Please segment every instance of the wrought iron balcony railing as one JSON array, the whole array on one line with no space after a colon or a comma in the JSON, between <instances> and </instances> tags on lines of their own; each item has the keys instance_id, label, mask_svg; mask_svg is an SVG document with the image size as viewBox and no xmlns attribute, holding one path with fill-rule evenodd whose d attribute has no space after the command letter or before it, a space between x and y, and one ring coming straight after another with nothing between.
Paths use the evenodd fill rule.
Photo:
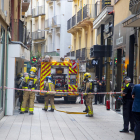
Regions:
<instances>
[{"instance_id":1,"label":"wrought iron balcony railing","mask_svg":"<svg viewBox=\"0 0 140 140\"><path fill-rule=\"evenodd\" d=\"M72 27L72 18L70 18L67 22L67 30L71 29Z\"/></svg>"},{"instance_id":2,"label":"wrought iron balcony railing","mask_svg":"<svg viewBox=\"0 0 140 140\"><path fill-rule=\"evenodd\" d=\"M78 11L77 14L77 22L78 24L81 20L82 21L82 9Z\"/></svg>"},{"instance_id":3,"label":"wrought iron balcony railing","mask_svg":"<svg viewBox=\"0 0 140 140\"><path fill-rule=\"evenodd\" d=\"M50 29L48 28L52 27L52 18L50 18L46 20L45 23L45 29Z\"/></svg>"},{"instance_id":4,"label":"wrought iron balcony railing","mask_svg":"<svg viewBox=\"0 0 140 140\"><path fill-rule=\"evenodd\" d=\"M38 40L45 39L45 31L41 31L37 30L38 31L32 32L32 39L34 40Z\"/></svg>"},{"instance_id":5,"label":"wrought iron balcony railing","mask_svg":"<svg viewBox=\"0 0 140 140\"><path fill-rule=\"evenodd\" d=\"M39 8L39 15L45 15L45 6L39 6L38 10Z\"/></svg>"},{"instance_id":6,"label":"wrought iron balcony railing","mask_svg":"<svg viewBox=\"0 0 140 140\"><path fill-rule=\"evenodd\" d=\"M61 23L61 15L57 15L56 17L55 15L52 19L52 26L55 27L60 27Z\"/></svg>"},{"instance_id":7,"label":"wrought iron balcony railing","mask_svg":"<svg viewBox=\"0 0 140 140\"><path fill-rule=\"evenodd\" d=\"M95 5L91 4L88 4L84 6L83 9L83 19L90 18L94 18L95 16Z\"/></svg>"},{"instance_id":8,"label":"wrought iron balcony railing","mask_svg":"<svg viewBox=\"0 0 140 140\"><path fill-rule=\"evenodd\" d=\"M32 17L36 17L39 16L39 7L37 5L37 7L32 9Z\"/></svg>"}]
</instances>

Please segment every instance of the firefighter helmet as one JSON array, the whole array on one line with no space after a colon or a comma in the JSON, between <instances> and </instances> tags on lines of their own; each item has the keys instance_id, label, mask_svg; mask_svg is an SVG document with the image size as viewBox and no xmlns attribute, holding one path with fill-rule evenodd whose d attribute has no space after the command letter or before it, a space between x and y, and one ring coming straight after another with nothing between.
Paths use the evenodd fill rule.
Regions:
<instances>
[{"instance_id":1,"label":"firefighter helmet","mask_svg":"<svg viewBox=\"0 0 140 140\"><path fill-rule=\"evenodd\" d=\"M23 74L22 73L18 73L17 76L17 78L19 78L23 77Z\"/></svg>"},{"instance_id":2,"label":"firefighter helmet","mask_svg":"<svg viewBox=\"0 0 140 140\"><path fill-rule=\"evenodd\" d=\"M84 76L84 81L87 81L90 77L91 79L91 74L89 73L85 73Z\"/></svg>"},{"instance_id":3,"label":"firefighter helmet","mask_svg":"<svg viewBox=\"0 0 140 140\"><path fill-rule=\"evenodd\" d=\"M52 82L52 80L51 76L47 76L46 79L47 80L51 80Z\"/></svg>"},{"instance_id":4,"label":"firefighter helmet","mask_svg":"<svg viewBox=\"0 0 140 140\"><path fill-rule=\"evenodd\" d=\"M31 67L30 72L32 72L36 73L37 71L38 70L34 67Z\"/></svg>"}]
</instances>

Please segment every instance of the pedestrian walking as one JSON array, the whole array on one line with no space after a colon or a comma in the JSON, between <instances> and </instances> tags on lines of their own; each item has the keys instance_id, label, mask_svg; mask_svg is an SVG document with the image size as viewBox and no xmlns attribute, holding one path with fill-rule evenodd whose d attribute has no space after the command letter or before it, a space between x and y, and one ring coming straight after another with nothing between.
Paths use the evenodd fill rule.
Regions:
<instances>
[{"instance_id":1,"label":"pedestrian walking","mask_svg":"<svg viewBox=\"0 0 140 140\"><path fill-rule=\"evenodd\" d=\"M48 109L49 100L50 100L51 108L49 111L52 112L54 112L55 107L54 102L54 96L55 94L47 92L46 94L45 92L45 101L44 108L41 110L47 111ZM46 83L44 85L45 90L48 91L55 91L54 85L52 81L52 78L49 76L47 76L46 79Z\"/></svg>"},{"instance_id":2,"label":"pedestrian walking","mask_svg":"<svg viewBox=\"0 0 140 140\"><path fill-rule=\"evenodd\" d=\"M102 79L99 83L100 88L100 92L105 92L106 90L106 83L103 75L102 78ZM106 94L99 94L99 103L102 104L103 104L104 95Z\"/></svg>"},{"instance_id":3,"label":"pedestrian walking","mask_svg":"<svg viewBox=\"0 0 140 140\"><path fill-rule=\"evenodd\" d=\"M95 80L97 84L97 92L100 92L100 88L99 84L100 80L99 82L98 77L97 75L95 78ZM97 101L99 101L99 94L96 94L95 97L95 103L92 105L97 105Z\"/></svg>"},{"instance_id":4,"label":"pedestrian walking","mask_svg":"<svg viewBox=\"0 0 140 140\"><path fill-rule=\"evenodd\" d=\"M123 91L122 90L123 94L123 112L124 128L119 132L124 132L129 133L127 132L132 131L133 133L134 129L134 125L135 127L134 123L134 119L132 111L133 97L132 99L131 93L134 86L134 85L133 83L129 83L131 82L131 78L129 77L125 77L123 81L124 83L125 81L125 87ZM129 124L130 121L130 130L128 130Z\"/></svg>"},{"instance_id":5,"label":"pedestrian walking","mask_svg":"<svg viewBox=\"0 0 140 140\"><path fill-rule=\"evenodd\" d=\"M137 85L134 86L132 93L132 97L134 100L132 108L132 110L134 117L135 127L134 131L135 135L135 140L140 140L140 84L137 84ZM140 76L139 78L139 83L140 83Z\"/></svg>"}]
</instances>

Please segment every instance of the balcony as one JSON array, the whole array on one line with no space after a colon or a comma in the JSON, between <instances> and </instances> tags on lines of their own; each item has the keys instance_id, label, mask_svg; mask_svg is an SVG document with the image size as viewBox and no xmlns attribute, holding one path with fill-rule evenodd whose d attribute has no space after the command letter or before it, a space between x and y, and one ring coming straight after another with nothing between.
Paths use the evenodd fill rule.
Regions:
<instances>
[{"instance_id":1,"label":"balcony","mask_svg":"<svg viewBox=\"0 0 140 140\"><path fill-rule=\"evenodd\" d=\"M45 21L45 29L48 29L52 27L52 18L48 19Z\"/></svg>"},{"instance_id":2,"label":"balcony","mask_svg":"<svg viewBox=\"0 0 140 140\"><path fill-rule=\"evenodd\" d=\"M32 40L41 40L45 39L45 31L41 31L37 30L38 31L32 32Z\"/></svg>"},{"instance_id":3,"label":"balcony","mask_svg":"<svg viewBox=\"0 0 140 140\"><path fill-rule=\"evenodd\" d=\"M39 15L39 7L35 7L37 8L33 8L32 11L32 18L38 17Z\"/></svg>"},{"instance_id":4,"label":"balcony","mask_svg":"<svg viewBox=\"0 0 140 140\"><path fill-rule=\"evenodd\" d=\"M22 3L22 12L27 12L28 9L30 4L30 0L23 0Z\"/></svg>"},{"instance_id":5,"label":"balcony","mask_svg":"<svg viewBox=\"0 0 140 140\"><path fill-rule=\"evenodd\" d=\"M45 15L45 6L40 6L38 7L39 11L39 15Z\"/></svg>"},{"instance_id":6,"label":"balcony","mask_svg":"<svg viewBox=\"0 0 140 140\"><path fill-rule=\"evenodd\" d=\"M98 29L101 25L101 24L105 24L105 20L106 21L113 15L109 14L109 13L113 11L113 6L109 5L106 5L106 6L104 4L98 3L100 4L97 3L95 7L96 7L95 10L96 10L95 13L96 18L95 19L93 22L93 27L94 29ZM105 6L104 8L102 9L101 10L102 6Z\"/></svg>"},{"instance_id":7,"label":"balcony","mask_svg":"<svg viewBox=\"0 0 140 140\"><path fill-rule=\"evenodd\" d=\"M55 16L52 18L52 27L55 28L59 28L61 25L61 16L59 15Z\"/></svg>"},{"instance_id":8,"label":"balcony","mask_svg":"<svg viewBox=\"0 0 140 140\"><path fill-rule=\"evenodd\" d=\"M17 41L21 42L26 45L27 43L26 39L27 37L27 30L25 25L24 27L24 22L20 21L22 20L15 19L11 19L11 33L12 41Z\"/></svg>"},{"instance_id":9,"label":"balcony","mask_svg":"<svg viewBox=\"0 0 140 140\"><path fill-rule=\"evenodd\" d=\"M26 17L28 17L32 16L32 11L31 6L29 6L28 10L25 14Z\"/></svg>"},{"instance_id":10,"label":"balcony","mask_svg":"<svg viewBox=\"0 0 140 140\"><path fill-rule=\"evenodd\" d=\"M92 23L95 17L95 5L91 4L88 4L86 5L81 9L76 13L78 14L75 14L72 18L67 21L67 27L68 33L72 33L79 29L80 28L86 27L89 23L93 24Z\"/></svg>"}]
</instances>

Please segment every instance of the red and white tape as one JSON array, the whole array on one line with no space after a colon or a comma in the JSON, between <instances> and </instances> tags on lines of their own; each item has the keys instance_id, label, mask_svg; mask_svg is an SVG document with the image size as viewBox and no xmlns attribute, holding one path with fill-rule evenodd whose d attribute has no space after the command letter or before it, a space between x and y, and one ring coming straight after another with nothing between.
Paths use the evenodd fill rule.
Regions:
<instances>
[{"instance_id":1,"label":"red and white tape","mask_svg":"<svg viewBox=\"0 0 140 140\"><path fill-rule=\"evenodd\" d=\"M35 92L48 93L54 94L57 93L61 94L65 92L57 92L51 91L39 90L35 90L25 89L11 88L5 87L5 89L12 89L22 91L28 91ZM101 94L105 94L109 95L116 94L122 94L122 92L98 92L96 93L87 93L90 94L94 94L92 95ZM85 94L82 92L70 92L70 91L67 93L71 93L75 94L79 93L80 94Z\"/></svg>"}]
</instances>

